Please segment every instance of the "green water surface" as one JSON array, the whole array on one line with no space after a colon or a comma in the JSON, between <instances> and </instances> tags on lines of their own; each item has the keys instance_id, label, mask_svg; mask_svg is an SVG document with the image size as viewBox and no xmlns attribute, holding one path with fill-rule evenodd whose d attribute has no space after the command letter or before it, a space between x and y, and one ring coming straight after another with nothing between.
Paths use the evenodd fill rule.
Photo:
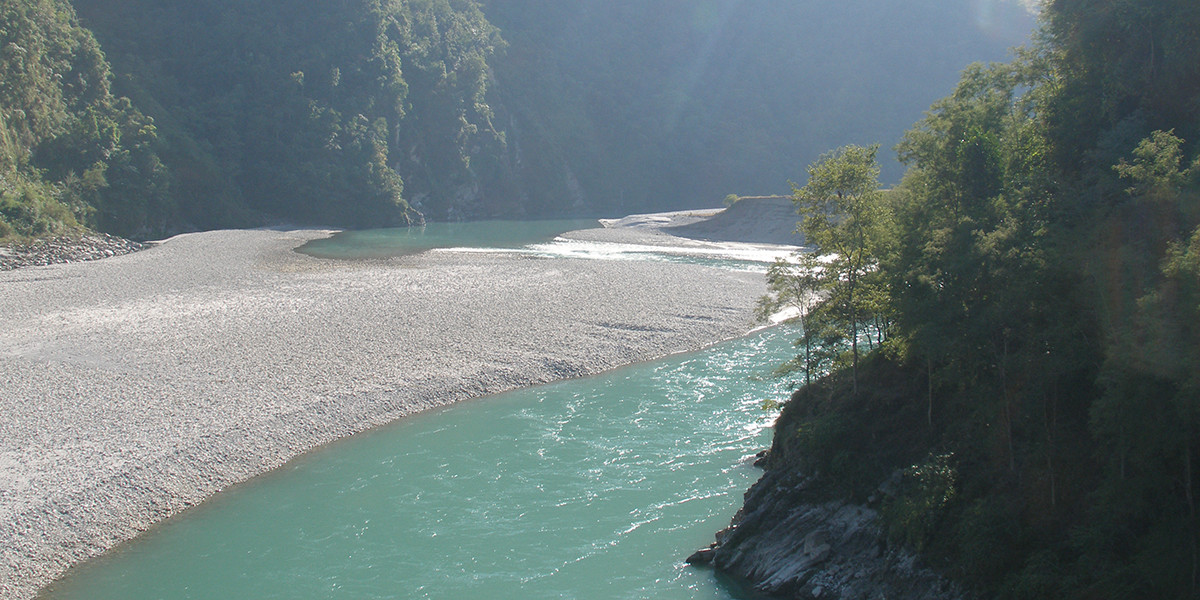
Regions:
<instances>
[{"instance_id":1,"label":"green water surface","mask_svg":"<svg viewBox=\"0 0 1200 600\"><path fill-rule=\"evenodd\" d=\"M598 599L728 599L749 597L707 570L686 566L682 560L728 523L748 486L761 474L750 462L753 454L768 445L770 415L761 406L764 399L784 399L788 383L770 378L770 368L790 356L795 331L776 327L693 354L680 355L603 374L466 402L409 418L306 455L273 472L221 494L97 560L75 568L43 595L54 599L252 599L477 598L493 600L555 598Z\"/></svg>"},{"instance_id":2,"label":"green water surface","mask_svg":"<svg viewBox=\"0 0 1200 600\"><path fill-rule=\"evenodd\" d=\"M518 248L531 244L550 241L559 234L568 231L598 227L600 223L594 219L575 219L571 220L513 221L500 220L467 222L433 223L414 227L344 231L327 238L313 240L297 248L298 252L316 257L349 260L387 258L414 254L437 248L465 246L476 248Z\"/></svg>"}]
</instances>

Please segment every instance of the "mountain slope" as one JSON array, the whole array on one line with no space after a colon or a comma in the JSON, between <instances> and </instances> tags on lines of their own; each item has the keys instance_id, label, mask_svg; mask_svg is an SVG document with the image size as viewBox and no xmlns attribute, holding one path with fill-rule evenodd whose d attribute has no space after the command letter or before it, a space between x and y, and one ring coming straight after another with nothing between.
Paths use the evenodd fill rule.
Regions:
<instances>
[{"instance_id":1,"label":"mountain slope","mask_svg":"<svg viewBox=\"0 0 1200 600\"><path fill-rule=\"evenodd\" d=\"M23 72L13 53L5 54L7 90L21 90L6 101L7 228L31 234L70 221L141 238L181 230L291 222L357 227L391 226L416 220L626 213L719 203L728 193L778 193L822 148L846 142L883 140L920 117L923 107L950 87L963 64L1001 58L1029 29L1028 15L1015 3L936 0L898 4L874 0L751 3L734 0L599 1L349 0L303 5L282 1L166 0L4 0L11 26L3 43L25 49L22 31L43 31L63 66ZM37 113L31 102L52 112L32 130L15 115ZM55 76L69 71L89 81L83 88ZM884 171L898 179L895 162ZM30 19L29 10L51 17Z\"/></svg>"}]
</instances>

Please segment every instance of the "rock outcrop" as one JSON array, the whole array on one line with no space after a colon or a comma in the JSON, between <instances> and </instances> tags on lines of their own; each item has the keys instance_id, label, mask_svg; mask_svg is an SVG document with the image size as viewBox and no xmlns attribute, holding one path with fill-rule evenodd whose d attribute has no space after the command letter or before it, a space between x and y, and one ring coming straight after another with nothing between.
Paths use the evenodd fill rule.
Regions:
<instances>
[{"instance_id":1,"label":"rock outcrop","mask_svg":"<svg viewBox=\"0 0 1200 600\"><path fill-rule=\"evenodd\" d=\"M764 475L746 494L744 506L734 518L730 527L718 533L716 543L688 557L688 562L695 565L708 565L743 580L759 591L786 598L838 598L872 600L958 600L967 596L957 586L922 565L916 555L907 549L889 545L879 525L877 511L869 507L838 500L819 500L825 495L815 488L813 479L796 470L780 465L769 465Z\"/></svg>"}]
</instances>

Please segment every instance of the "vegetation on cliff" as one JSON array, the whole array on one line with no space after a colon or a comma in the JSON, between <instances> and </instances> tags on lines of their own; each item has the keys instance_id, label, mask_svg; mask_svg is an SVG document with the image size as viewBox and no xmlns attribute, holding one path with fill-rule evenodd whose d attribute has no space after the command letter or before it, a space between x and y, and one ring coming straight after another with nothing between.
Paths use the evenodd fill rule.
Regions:
<instances>
[{"instance_id":1,"label":"vegetation on cliff","mask_svg":"<svg viewBox=\"0 0 1200 600\"><path fill-rule=\"evenodd\" d=\"M180 221L201 228L241 223L255 215L345 226L404 224L414 217L422 199L439 190L438 198L453 197L453 189L468 178L470 146L500 143L486 100L488 60L502 41L473 2L441 0L369 0L305 4L219 0L185 2L72 0L84 21L95 31L119 75L115 85L155 118L164 139Z\"/></svg>"},{"instance_id":2,"label":"vegetation on cliff","mask_svg":"<svg viewBox=\"0 0 1200 600\"><path fill-rule=\"evenodd\" d=\"M729 190L777 186L796 165L841 139L880 139L915 119L940 88L949 88L964 57L998 57L1028 31L1018 5L1004 2L982 16L968 3L940 0L879 8L879 0L806 4L703 1L545 0L343 0L305 5L281 1L183 0L0 0L3 185L0 236L37 236L79 225L142 238L183 230L285 222L357 227L390 226L415 220L640 212L718 202ZM830 52L851 34L874 41L856 51ZM899 178L899 167L889 162L883 170Z\"/></svg>"},{"instance_id":3,"label":"vegetation on cliff","mask_svg":"<svg viewBox=\"0 0 1200 600\"><path fill-rule=\"evenodd\" d=\"M0 236L37 236L83 226L135 237L187 229L260 224L268 219L350 226L403 224L420 215L414 208L450 210L445 206L421 206L422 197L454 198L456 186L470 184L470 148L504 143L486 100L488 59L503 43L474 2L439 0L336 2L300 6L208 0L193 2L6 0L0 6L1 175Z\"/></svg>"},{"instance_id":4,"label":"vegetation on cliff","mask_svg":"<svg viewBox=\"0 0 1200 600\"><path fill-rule=\"evenodd\" d=\"M92 33L80 26L70 5L61 0L28 0L0 2L0 238L15 235L45 235L66 232L87 225L123 230L135 229L156 217L156 208L166 202L166 172L157 154L158 134L151 120L125 100L111 92L109 67Z\"/></svg>"},{"instance_id":5,"label":"vegetation on cliff","mask_svg":"<svg viewBox=\"0 0 1200 600\"><path fill-rule=\"evenodd\" d=\"M899 189L876 197L884 226L863 238L874 261L857 267L873 293L844 293L859 278L843 276L825 281L825 298L808 317L806 336L849 350L864 323L883 324L873 342L877 349L857 378L847 374L800 390L786 408L775 448L794 456L840 491L864 498L892 471L904 472L900 492L883 507L890 537L911 544L988 595L1011 598L1193 597L1200 592L1200 529L1196 467L1200 453L1200 96L1200 5L1186 0L1055 0L1045 4L1039 37L1010 64L977 65L967 69L953 94L937 103L897 147L908 170ZM796 298L794 277L782 266L772 272L776 293ZM810 184L796 196L806 200L819 172L811 171ZM834 367L850 365L848 352L833 357ZM900 402L888 389L910 391Z\"/></svg>"}]
</instances>

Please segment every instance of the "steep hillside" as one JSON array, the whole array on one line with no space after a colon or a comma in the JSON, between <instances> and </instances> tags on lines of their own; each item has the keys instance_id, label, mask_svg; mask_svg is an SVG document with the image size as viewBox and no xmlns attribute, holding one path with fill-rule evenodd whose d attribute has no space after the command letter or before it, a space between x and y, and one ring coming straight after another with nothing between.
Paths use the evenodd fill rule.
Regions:
<instances>
[{"instance_id":1,"label":"steep hillside","mask_svg":"<svg viewBox=\"0 0 1200 600\"><path fill-rule=\"evenodd\" d=\"M743 560L755 549L799 548L805 532L776 532L751 515L774 515L772 523L829 502L865 503L878 513L875 547L913 549L953 578L989 598L1196 598L1200 591L1200 484L1194 467L1200 459L1200 78L1200 5L1191 0L1056 0L1046 4L1041 34L1012 63L970 67L952 94L938 101L897 147L909 170L897 190L879 194L873 148L849 147L827 154L809 169L808 183L794 191L806 235L832 255L812 271L777 264L768 276L779 302L807 304L801 353L790 366L814 381L794 395L781 415L763 483L755 488L737 525L708 556L769 588L776 582L760 574L786 573L793 589L810 584L801 551L758 554L763 560Z\"/></svg>"},{"instance_id":2,"label":"steep hillside","mask_svg":"<svg viewBox=\"0 0 1200 600\"><path fill-rule=\"evenodd\" d=\"M846 142L883 139L919 118L923 107L950 88L963 64L1000 58L1028 32L1029 17L1016 3L937 0L898 4L873 0L753 3L726 0L607 1L343 0L304 5L275 0L250 3L227 0L5 0L4 80L5 227L25 235L82 224L129 236L146 237L176 231L286 221L356 227L394 226L415 220L623 213L717 204L728 193L778 193L821 148ZM898 178L894 162L884 172Z\"/></svg>"},{"instance_id":3,"label":"steep hillside","mask_svg":"<svg viewBox=\"0 0 1200 600\"><path fill-rule=\"evenodd\" d=\"M511 143L518 144L530 179L525 185L532 197L574 195L574 202L623 213L717 205L728 193L786 194L788 180L803 177L803 167L828 148L848 143L899 142L899 134L918 120L933 101L951 91L962 69L971 62L1008 60L1008 49L1024 42L1033 28L1033 18L1017 1L946 1L890 2L874 0L791 2L747 2L740 0L572 0L488 0L483 9L510 44L494 61L497 82L491 97ZM884 183L898 183L903 169L890 155L884 158Z\"/></svg>"},{"instance_id":4,"label":"steep hillside","mask_svg":"<svg viewBox=\"0 0 1200 600\"><path fill-rule=\"evenodd\" d=\"M109 67L93 35L78 24L73 8L64 0L7 0L0 4L0 237L56 234L87 225L128 233L151 228L163 218L166 201L165 172L156 154L157 134L150 120L124 99L111 94Z\"/></svg>"},{"instance_id":5,"label":"steep hillside","mask_svg":"<svg viewBox=\"0 0 1200 600\"><path fill-rule=\"evenodd\" d=\"M124 0L118 2L75 0L83 20L96 31L119 75L115 85L157 119L165 140L184 225L202 227L246 220L245 210L266 218L349 226L401 225L425 211L438 218L479 211L471 204L481 200L470 165L471 149L500 145L503 136L492 127L486 102L487 62L500 38L471 1L438 0L325 2L299 5L277 0L254 3L226 0L172 1Z\"/></svg>"}]
</instances>

